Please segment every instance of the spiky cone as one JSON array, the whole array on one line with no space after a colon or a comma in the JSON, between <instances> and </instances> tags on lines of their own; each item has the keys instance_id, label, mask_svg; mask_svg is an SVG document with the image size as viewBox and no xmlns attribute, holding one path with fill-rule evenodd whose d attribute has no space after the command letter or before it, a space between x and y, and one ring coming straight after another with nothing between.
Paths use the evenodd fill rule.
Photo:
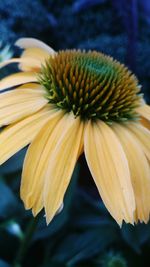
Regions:
<instances>
[{"instance_id":1,"label":"spiky cone","mask_svg":"<svg viewBox=\"0 0 150 267\"><path fill-rule=\"evenodd\" d=\"M80 155L84 152L90 170L96 185L105 205L120 226L123 221L133 224L139 221L147 223L149 219L150 207L150 168L149 164L150 156L150 107L144 102L143 97L140 93L140 87L136 78L126 67L110 57L98 52L69 50L56 52L51 48L40 41L30 38L24 38L17 41L16 45L24 49L20 58L11 59L1 64L1 68L11 63L18 63L21 71L4 78L0 82L0 127L5 126L0 135L0 163L2 164L18 151L29 144L23 166L21 185L21 197L27 209L31 209L35 217L44 207L48 224L62 204L65 192L68 186L76 163Z\"/></svg>"}]
</instances>

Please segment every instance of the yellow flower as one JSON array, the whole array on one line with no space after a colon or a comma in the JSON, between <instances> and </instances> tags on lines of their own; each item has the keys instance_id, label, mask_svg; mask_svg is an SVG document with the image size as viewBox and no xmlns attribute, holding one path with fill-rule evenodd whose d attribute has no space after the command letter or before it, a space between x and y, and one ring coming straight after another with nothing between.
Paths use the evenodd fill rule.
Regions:
<instances>
[{"instance_id":1,"label":"yellow flower","mask_svg":"<svg viewBox=\"0 0 150 267\"><path fill-rule=\"evenodd\" d=\"M110 57L97 52L90 52L71 50L61 51L57 53L51 48L40 41L30 38L24 38L17 41L16 45L24 49L21 57L8 60L0 64L1 68L11 63L19 63L20 72L6 77L0 81L0 127L5 126L0 135L0 160L1 164L22 148L29 144L24 163L21 184L21 197L25 204L26 209L31 209L36 216L44 207L48 224L62 205L65 192L68 186L76 163L80 155L84 152L90 171L105 205L115 220L121 225L123 220L128 223L141 222L148 223L150 210L150 168L149 164L150 156L150 107L146 105L140 92L140 87L136 78L126 67ZM9 88L13 89L5 91Z\"/></svg>"}]
</instances>

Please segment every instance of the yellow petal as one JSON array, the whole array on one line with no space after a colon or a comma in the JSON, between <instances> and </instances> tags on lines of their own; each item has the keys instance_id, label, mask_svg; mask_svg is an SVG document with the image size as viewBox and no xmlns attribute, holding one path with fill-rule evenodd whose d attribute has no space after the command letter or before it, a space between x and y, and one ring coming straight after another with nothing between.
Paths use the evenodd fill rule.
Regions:
<instances>
[{"instance_id":1,"label":"yellow petal","mask_svg":"<svg viewBox=\"0 0 150 267\"><path fill-rule=\"evenodd\" d=\"M34 207L33 208L33 212L35 216L39 212L43 206L42 190L43 190L45 175L46 170L47 166L47 158L49 154L47 154L49 151L49 142L52 147L54 143L50 143L49 138L54 128L58 121L62 118L64 112L60 111L55 111L46 124L42 128L39 132L36 137L28 148L24 163L22 176L21 187L21 197L24 202L27 209ZM58 138L58 134L54 137Z\"/></svg>"},{"instance_id":2,"label":"yellow petal","mask_svg":"<svg viewBox=\"0 0 150 267\"><path fill-rule=\"evenodd\" d=\"M16 89L4 92L0 94L0 108L2 108L13 104L17 104L17 103L21 102L23 103L26 98L29 102L30 98L31 100L37 97L43 97L44 93L44 91L41 87L40 90L34 90L34 89L19 87L21 88L20 90ZM39 86L38 87L39 89Z\"/></svg>"},{"instance_id":3,"label":"yellow petal","mask_svg":"<svg viewBox=\"0 0 150 267\"><path fill-rule=\"evenodd\" d=\"M43 42L34 38L21 38L17 40L15 44L17 46L24 49L32 47L35 47L40 48L46 51L50 54L55 54L55 52L51 47L47 45Z\"/></svg>"},{"instance_id":4,"label":"yellow petal","mask_svg":"<svg viewBox=\"0 0 150 267\"><path fill-rule=\"evenodd\" d=\"M150 121L150 106L149 106L145 104L145 105L142 106L136 109L136 110L139 114L145 118Z\"/></svg>"},{"instance_id":5,"label":"yellow petal","mask_svg":"<svg viewBox=\"0 0 150 267\"><path fill-rule=\"evenodd\" d=\"M43 95L43 90L22 89L18 90L14 90L6 92L0 94L0 127L9 124L25 117L34 113L43 107L48 103L48 101Z\"/></svg>"},{"instance_id":6,"label":"yellow petal","mask_svg":"<svg viewBox=\"0 0 150 267\"><path fill-rule=\"evenodd\" d=\"M8 60L1 63L0 64L0 68L2 68L10 64L17 63L22 63L26 68L27 66L28 70L40 70L41 64L38 60L37 60L33 58L28 57L24 58L13 58Z\"/></svg>"},{"instance_id":7,"label":"yellow petal","mask_svg":"<svg viewBox=\"0 0 150 267\"><path fill-rule=\"evenodd\" d=\"M140 121L143 126L149 130L150 130L150 121L149 121L143 117L141 117Z\"/></svg>"},{"instance_id":8,"label":"yellow petal","mask_svg":"<svg viewBox=\"0 0 150 267\"><path fill-rule=\"evenodd\" d=\"M64 125L64 129L61 126L59 130L59 125L55 129L50 138L51 142L55 141L55 147L50 151L48 168L45 177L46 179L44 187L44 204L46 215L47 224L51 221L63 202L64 195L68 186L78 157L83 131L83 124L80 120L80 118L76 118L71 114L64 117L62 124ZM55 137L55 133L57 130L60 136L56 143Z\"/></svg>"},{"instance_id":9,"label":"yellow petal","mask_svg":"<svg viewBox=\"0 0 150 267\"><path fill-rule=\"evenodd\" d=\"M2 90L12 87L22 84L28 83L31 82L37 82L37 75L35 73L31 72L18 72L20 73L16 73L6 77L1 80L0 81L0 90Z\"/></svg>"},{"instance_id":10,"label":"yellow petal","mask_svg":"<svg viewBox=\"0 0 150 267\"><path fill-rule=\"evenodd\" d=\"M40 61L40 65L42 63L50 57L51 55L47 52L39 48L34 47L32 48L28 48L24 50L21 56L21 58L31 58L38 61L39 63Z\"/></svg>"},{"instance_id":11,"label":"yellow petal","mask_svg":"<svg viewBox=\"0 0 150 267\"><path fill-rule=\"evenodd\" d=\"M24 50L21 56L22 59L30 58L30 60L34 60L38 61L39 66L41 69L41 65L44 64L45 60L49 60L48 59L50 56L50 54L44 50L43 50L39 48L28 48ZM29 66L23 62L22 61L20 65L19 63L19 68L23 71L30 71L31 69L30 64Z\"/></svg>"},{"instance_id":12,"label":"yellow petal","mask_svg":"<svg viewBox=\"0 0 150 267\"><path fill-rule=\"evenodd\" d=\"M50 111L48 107L44 108L33 115L26 118L5 128L5 129L1 131L0 136L0 164L4 163L4 162L21 149L30 143L34 138L42 127L50 117L53 112L51 109Z\"/></svg>"},{"instance_id":13,"label":"yellow petal","mask_svg":"<svg viewBox=\"0 0 150 267\"><path fill-rule=\"evenodd\" d=\"M135 202L133 190L130 178L128 163L122 147L118 139L109 126L107 126L104 122L100 121L101 122L94 123L88 122L87 126L85 130L84 145L86 159L92 175L102 198L108 210L118 223L121 226L123 219L127 222L133 223L134 220Z\"/></svg>"},{"instance_id":14,"label":"yellow petal","mask_svg":"<svg viewBox=\"0 0 150 267\"><path fill-rule=\"evenodd\" d=\"M135 136L141 144L142 148L144 151L144 152L149 160L150 160L150 132L147 128L143 127L140 123L131 123L127 125L127 127Z\"/></svg>"},{"instance_id":15,"label":"yellow petal","mask_svg":"<svg viewBox=\"0 0 150 267\"><path fill-rule=\"evenodd\" d=\"M150 209L150 168L146 158L142 150L140 145L136 139L135 138L133 134L131 134L129 130L124 127L119 125L120 124L115 124L113 127L114 130L119 139L120 140L127 157L129 165L131 175L132 185L133 186L136 203L136 218L142 222L143 222L147 223L149 219Z\"/></svg>"},{"instance_id":16,"label":"yellow petal","mask_svg":"<svg viewBox=\"0 0 150 267\"><path fill-rule=\"evenodd\" d=\"M18 90L23 89L34 89L38 90L43 91L43 88L40 84L36 83L26 83L22 85L15 88L15 90L17 90L20 89Z\"/></svg>"}]
</instances>

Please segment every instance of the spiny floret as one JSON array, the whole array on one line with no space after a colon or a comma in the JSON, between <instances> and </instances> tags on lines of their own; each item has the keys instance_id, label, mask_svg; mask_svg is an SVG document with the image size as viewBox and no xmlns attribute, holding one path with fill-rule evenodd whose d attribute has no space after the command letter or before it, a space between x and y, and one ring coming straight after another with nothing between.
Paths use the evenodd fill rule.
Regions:
<instances>
[{"instance_id":1,"label":"spiny floret","mask_svg":"<svg viewBox=\"0 0 150 267\"><path fill-rule=\"evenodd\" d=\"M136 78L124 65L114 60L110 57L98 52L92 51L87 52L78 50L67 50L58 52L54 57L50 57L49 59L43 67L39 77L40 82L47 90L49 102L55 104L60 108L65 110L68 112L72 111L75 116L80 116L84 119L89 119L94 118L103 120L108 122L115 121L122 121L136 118L137 116L135 109L141 103L140 87Z\"/></svg>"}]
</instances>

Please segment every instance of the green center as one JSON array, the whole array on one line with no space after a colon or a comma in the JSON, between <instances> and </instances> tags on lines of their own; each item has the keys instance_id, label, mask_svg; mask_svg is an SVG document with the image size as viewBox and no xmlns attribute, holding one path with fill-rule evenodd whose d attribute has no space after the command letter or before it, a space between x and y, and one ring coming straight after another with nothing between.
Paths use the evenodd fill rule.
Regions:
<instances>
[{"instance_id":1,"label":"green center","mask_svg":"<svg viewBox=\"0 0 150 267\"><path fill-rule=\"evenodd\" d=\"M114 60L110 57L94 51L90 52L71 50L59 51L54 57L50 57L49 59L43 67L39 76L39 81L46 89L49 102L54 104L59 108L68 112L72 111L75 117L79 116L83 119L100 119L108 122L117 121L123 121L138 118L134 109L140 105L141 95L139 95L140 87L136 78L124 65Z\"/></svg>"}]
</instances>

